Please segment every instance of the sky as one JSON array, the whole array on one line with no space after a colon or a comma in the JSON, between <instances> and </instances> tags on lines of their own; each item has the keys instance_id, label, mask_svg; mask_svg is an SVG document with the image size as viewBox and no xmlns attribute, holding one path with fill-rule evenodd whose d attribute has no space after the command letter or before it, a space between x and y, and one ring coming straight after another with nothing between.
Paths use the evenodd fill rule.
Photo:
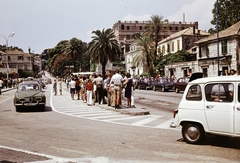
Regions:
<instances>
[{"instance_id":1,"label":"sky","mask_svg":"<svg viewBox=\"0 0 240 163\"><path fill-rule=\"evenodd\" d=\"M210 22L213 18L212 10L214 7L215 0L0 0L0 44L5 46L6 40L2 37L5 37L8 41L8 46L16 46L22 49L27 54L29 46L32 53L41 54L44 49L55 47L61 40L69 40L75 37L87 43L91 41L92 31L112 28L113 24L120 20L123 21L139 21L150 20L152 15L158 15L163 17L171 22L175 21L176 22L183 21L183 15L185 15L185 21L189 23L198 21L200 30L207 30L213 27ZM8 37L12 32L16 34L12 37Z\"/></svg>"}]
</instances>

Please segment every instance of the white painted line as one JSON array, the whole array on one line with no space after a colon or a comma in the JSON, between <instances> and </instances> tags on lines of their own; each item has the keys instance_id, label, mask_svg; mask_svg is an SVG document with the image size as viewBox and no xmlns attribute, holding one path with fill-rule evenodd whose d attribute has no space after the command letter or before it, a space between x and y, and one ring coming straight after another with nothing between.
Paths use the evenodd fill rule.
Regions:
<instances>
[{"instance_id":1,"label":"white painted line","mask_svg":"<svg viewBox=\"0 0 240 163\"><path fill-rule=\"evenodd\" d=\"M0 102L1 103L2 103L9 100L10 99L14 98L12 97L10 97Z\"/></svg>"},{"instance_id":2,"label":"white painted line","mask_svg":"<svg viewBox=\"0 0 240 163\"><path fill-rule=\"evenodd\" d=\"M113 114L113 113L99 112L98 113L94 113L90 114L92 113L86 114L86 113L80 116L84 117L93 116L93 117L90 118L94 118L94 116L104 115L106 115Z\"/></svg>"},{"instance_id":3,"label":"white painted line","mask_svg":"<svg viewBox=\"0 0 240 163\"><path fill-rule=\"evenodd\" d=\"M156 120L157 119L161 118L161 116L151 116L149 117L144 119L131 124L132 125L136 126L140 126L151 122Z\"/></svg>"},{"instance_id":4,"label":"white painted line","mask_svg":"<svg viewBox=\"0 0 240 163\"><path fill-rule=\"evenodd\" d=\"M141 118L140 116L128 116L124 117L121 117L113 119L105 120L102 121L109 122L118 121L130 119L134 119ZM129 125L131 125L130 123Z\"/></svg>"},{"instance_id":5,"label":"white painted line","mask_svg":"<svg viewBox=\"0 0 240 163\"><path fill-rule=\"evenodd\" d=\"M94 119L100 119L109 118L122 117L127 117L125 115L121 114L114 114L113 112L113 115L108 115L104 116L94 117Z\"/></svg>"},{"instance_id":6,"label":"white painted line","mask_svg":"<svg viewBox=\"0 0 240 163\"><path fill-rule=\"evenodd\" d=\"M170 119L166 121L165 122L160 124L157 126L155 127L158 128L171 128L170 125L174 120L173 118L171 119Z\"/></svg>"}]
</instances>

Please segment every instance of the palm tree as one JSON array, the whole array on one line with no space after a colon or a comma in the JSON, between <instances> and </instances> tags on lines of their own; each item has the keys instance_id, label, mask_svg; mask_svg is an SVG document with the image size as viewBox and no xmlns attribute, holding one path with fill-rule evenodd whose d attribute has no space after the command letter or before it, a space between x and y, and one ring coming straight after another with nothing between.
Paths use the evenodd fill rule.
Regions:
<instances>
[{"instance_id":1,"label":"palm tree","mask_svg":"<svg viewBox=\"0 0 240 163\"><path fill-rule=\"evenodd\" d=\"M154 47L152 43L152 38L151 40L150 36L142 34L143 35L139 35L134 41L134 45L135 43L137 47L138 47L136 51L134 51L131 55L133 56L133 60L132 65L137 66L142 66L146 68L148 72L148 74L152 76L153 74L154 65L153 64L154 59L154 55L153 51Z\"/></svg>"},{"instance_id":2,"label":"palm tree","mask_svg":"<svg viewBox=\"0 0 240 163\"><path fill-rule=\"evenodd\" d=\"M119 44L116 38L112 29L108 28L107 30L103 29L102 31L98 30L92 32L92 34L95 34L95 36L92 36L92 40L88 45L88 52L95 63L101 63L102 67L102 74L105 75L105 67L108 61L113 62L117 57L117 56L121 54L121 49Z\"/></svg>"},{"instance_id":3,"label":"palm tree","mask_svg":"<svg viewBox=\"0 0 240 163\"><path fill-rule=\"evenodd\" d=\"M76 64L77 62L80 63L83 55L85 54L86 50L86 44L80 40L76 38L72 38L69 42L68 41L63 49L63 52L67 53L73 62L74 66L73 64L74 68L73 71L76 72L77 70Z\"/></svg>"},{"instance_id":4,"label":"palm tree","mask_svg":"<svg viewBox=\"0 0 240 163\"><path fill-rule=\"evenodd\" d=\"M145 27L145 31L143 32L151 37L154 41L154 54L155 56L154 55L155 59L157 55L157 49L158 43L160 40L162 35L165 35L160 33L164 32L168 31L167 30L166 26L167 28L168 21L167 19L163 20L163 16L156 15L152 15L154 16L151 16L151 21L150 19L149 25L148 23Z\"/></svg>"}]
</instances>

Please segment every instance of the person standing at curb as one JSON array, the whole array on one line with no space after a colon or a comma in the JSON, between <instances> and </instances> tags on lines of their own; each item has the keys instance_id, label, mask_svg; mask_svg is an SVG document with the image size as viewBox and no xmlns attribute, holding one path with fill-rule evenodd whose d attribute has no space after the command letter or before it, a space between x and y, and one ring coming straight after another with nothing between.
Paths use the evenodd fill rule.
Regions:
<instances>
[{"instance_id":1,"label":"person standing at curb","mask_svg":"<svg viewBox=\"0 0 240 163\"><path fill-rule=\"evenodd\" d=\"M114 88L115 104L115 109L119 109L120 107L120 102L121 104L120 98L122 90L122 83L123 79L122 75L119 74L119 70L118 69L114 72L116 73L112 76L111 81L112 82L114 83Z\"/></svg>"},{"instance_id":2,"label":"person standing at curb","mask_svg":"<svg viewBox=\"0 0 240 163\"><path fill-rule=\"evenodd\" d=\"M92 100L93 86L91 79L87 79L86 87L87 95L87 105L92 105Z\"/></svg>"},{"instance_id":3,"label":"person standing at curb","mask_svg":"<svg viewBox=\"0 0 240 163\"><path fill-rule=\"evenodd\" d=\"M131 100L132 92L133 80L131 78L130 72L129 74L127 71L126 75L126 79L124 83L123 84L125 87L125 96L127 99L127 107L130 108L131 106Z\"/></svg>"},{"instance_id":4,"label":"person standing at curb","mask_svg":"<svg viewBox=\"0 0 240 163\"><path fill-rule=\"evenodd\" d=\"M75 89L76 87L77 100L80 100L80 88L81 90L79 78L77 76L76 80L76 84Z\"/></svg>"},{"instance_id":5,"label":"person standing at curb","mask_svg":"<svg viewBox=\"0 0 240 163\"><path fill-rule=\"evenodd\" d=\"M1 90L3 87L3 81L0 77L0 96L1 94Z\"/></svg>"},{"instance_id":6,"label":"person standing at curb","mask_svg":"<svg viewBox=\"0 0 240 163\"><path fill-rule=\"evenodd\" d=\"M110 85L112 84L110 83L112 75L111 74L111 70L106 70L106 75L108 76L106 80L106 84L107 84L106 88L107 92L107 99L108 101L107 102L108 106L111 106L111 97L112 91Z\"/></svg>"},{"instance_id":7,"label":"person standing at curb","mask_svg":"<svg viewBox=\"0 0 240 163\"><path fill-rule=\"evenodd\" d=\"M54 80L53 87L54 95L57 95L57 82L55 78Z\"/></svg>"},{"instance_id":8,"label":"person standing at curb","mask_svg":"<svg viewBox=\"0 0 240 163\"><path fill-rule=\"evenodd\" d=\"M75 89L76 87L76 83L74 79L75 78L72 78L69 84L70 90L70 92L72 100L74 100Z\"/></svg>"},{"instance_id":9,"label":"person standing at curb","mask_svg":"<svg viewBox=\"0 0 240 163\"><path fill-rule=\"evenodd\" d=\"M60 77L59 84L59 90L61 96L62 94L62 79Z\"/></svg>"},{"instance_id":10,"label":"person standing at curb","mask_svg":"<svg viewBox=\"0 0 240 163\"><path fill-rule=\"evenodd\" d=\"M103 103L103 87L104 83L103 82L103 78L102 78L100 73L98 74L96 79L94 79L93 83L95 83L97 88L97 92L96 90L97 94L97 100L100 105L102 100Z\"/></svg>"}]
</instances>

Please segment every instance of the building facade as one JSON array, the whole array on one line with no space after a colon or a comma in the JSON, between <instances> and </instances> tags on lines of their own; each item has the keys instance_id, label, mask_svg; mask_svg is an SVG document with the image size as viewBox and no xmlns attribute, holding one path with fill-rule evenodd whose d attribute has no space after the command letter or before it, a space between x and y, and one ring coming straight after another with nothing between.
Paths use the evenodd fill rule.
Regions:
<instances>
[{"instance_id":1,"label":"building facade","mask_svg":"<svg viewBox=\"0 0 240 163\"><path fill-rule=\"evenodd\" d=\"M161 54L162 55L166 55L170 53L175 53L179 51L187 51L190 49L195 50L195 51L189 51L192 53L196 53L196 49L195 44L195 42L210 35L209 33L195 28L196 27L190 27L188 28L183 30L169 36L158 43L158 50ZM164 69L164 73L166 76L170 76L174 75L178 78L181 77L188 76L193 72L197 71L198 67L196 61L193 61L189 62L177 63L166 65Z\"/></svg>"},{"instance_id":2,"label":"building facade","mask_svg":"<svg viewBox=\"0 0 240 163\"><path fill-rule=\"evenodd\" d=\"M145 26L151 21L119 21L114 24L112 28L117 40L120 44L123 52L121 56L119 56L124 63L125 63L125 67L126 71L131 72L133 71L131 67L135 67L129 63L129 60L133 60L131 58L132 56L130 52L131 48L132 48L136 45L130 46L133 42L133 35L137 33L143 33L145 29ZM193 28L198 29L198 22L192 22L188 23L179 21L181 22L169 22L165 24L164 28L160 33L160 38L163 39L175 33L188 28L191 27L195 27ZM141 71L145 71L143 67L136 67L135 73L136 75L139 69L139 73L141 73Z\"/></svg>"},{"instance_id":3,"label":"building facade","mask_svg":"<svg viewBox=\"0 0 240 163\"><path fill-rule=\"evenodd\" d=\"M177 78L185 76L189 76L195 72L203 72L205 77L209 77L221 75L226 75L224 71L229 71L232 69L236 70L238 75L240 75L240 21L232 26L226 29L219 32L217 38L217 34L210 35L199 40L195 42L195 46L194 49L196 49L197 61L178 63L170 64L165 66L165 74L170 76L173 72Z\"/></svg>"},{"instance_id":4,"label":"building facade","mask_svg":"<svg viewBox=\"0 0 240 163\"><path fill-rule=\"evenodd\" d=\"M217 38L217 34L214 34L208 37L202 39L196 42L197 46L198 71L202 72L207 76L211 76L226 75L224 71L230 71L228 70L233 69L237 71L238 75L240 75L240 20L239 22L226 29L219 32L218 37Z\"/></svg>"},{"instance_id":5,"label":"building facade","mask_svg":"<svg viewBox=\"0 0 240 163\"><path fill-rule=\"evenodd\" d=\"M15 50L13 51L8 51L8 60L9 70L9 74L13 73L17 73L18 71L18 69L29 70L31 71L32 69L32 59L30 54L22 52L22 51ZM0 72L5 73L7 73L7 55L6 53L2 53L1 55Z\"/></svg>"}]
</instances>

